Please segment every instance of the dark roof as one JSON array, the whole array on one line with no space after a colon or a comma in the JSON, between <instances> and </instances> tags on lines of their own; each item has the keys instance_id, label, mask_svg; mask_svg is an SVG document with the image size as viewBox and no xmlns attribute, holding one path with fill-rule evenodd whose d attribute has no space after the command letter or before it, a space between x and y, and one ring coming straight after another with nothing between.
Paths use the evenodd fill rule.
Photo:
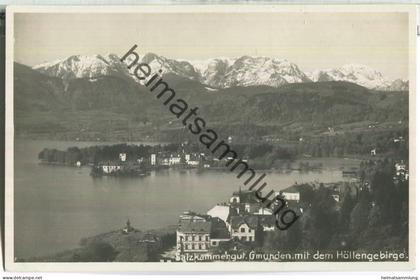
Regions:
<instances>
[{"instance_id":1,"label":"dark roof","mask_svg":"<svg viewBox=\"0 0 420 280\"><path fill-rule=\"evenodd\" d=\"M262 215L258 218L260 219L260 224L264 226L274 226L276 221L276 219L274 215Z\"/></svg>"},{"instance_id":2,"label":"dark roof","mask_svg":"<svg viewBox=\"0 0 420 280\"><path fill-rule=\"evenodd\" d=\"M132 160L121 161L119 160L104 160L106 161L101 161L96 165L103 166L103 165L110 166L108 165L117 166L138 166L140 165L136 162L138 161Z\"/></svg>"},{"instance_id":3,"label":"dark roof","mask_svg":"<svg viewBox=\"0 0 420 280\"><path fill-rule=\"evenodd\" d=\"M121 165L122 163L121 161L117 160L107 160L105 161L101 161L97 164L100 165Z\"/></svg>"},{"instance_id":4,"label":"dark roof","mask_svg":"<svg viewBox=\"0 0 420 280\"><path fill-rule=\"evenodd\" d=\"M219 218L215 217L217 218L212 218L212 226L211 231L210 238L217 239L226 239L230 238L230 235L226 225L224 221Z\"/></svg>"},{"instance_id":5,"label":"dark roof","mask_svg":"<svg viewBox=\"0 0 420 280\"><path fill-rule=\"evenodd\" d=\"M237 216L239 212L240 215L247 215L250 213L244 209L246 209L246 205L249 205L250 209L250 212L254 212L259 210L261 207L261 203L249 202L244 203L240 202L242 203L235 203L231 205L238 210L238 212L234 211L232 212L231 216Z\"/></svg>"},{"instance_id":6,"label":"dark roof","mask_svg":"<svg viewBox=\"0 0 420 280\"><path fill-rule=\"evenodd\" d=\"M258 198L256 196L256 191L252 190L242 190L240 191L236 191L232 194L235 196L239 196L241 204L242 203L258 203L260 202Z\"/></svg>"},{"instance_id":7,"label":"dark roof","mask_svg":"<svg viewBox=\"0 0 420 280\"><path fill-rule=\"evenodd\" d=\"M243 224L247 224L250 228L255 229L258 227L258 217L253 215L249 215L247 216L233 216L231 219L230 223L232 228L237 229Z\"/></svg>"},{"instance_id":8,"label":"dark roof","mask_svg":"<svg viewBox=\"0 0 420 280\"><path fill-rule=\"evenodd\" d=\"M289 209L293 209L294 210L298 208L302 205L300 202L294 201L287 201L287 206Z\"/></svg>"},{"instance_id":9,"label":"dark roof","mask_svg":"<svg viewBox=\"0 0 420 280\"><path fill-rule=\"evenodd\" d=\"M211 231L211 222L209 221L195 221L184 219L185 220L180 220L179 223L178 230L182 232L189 233L210 233Z\"/></svg>"}]
</instances>

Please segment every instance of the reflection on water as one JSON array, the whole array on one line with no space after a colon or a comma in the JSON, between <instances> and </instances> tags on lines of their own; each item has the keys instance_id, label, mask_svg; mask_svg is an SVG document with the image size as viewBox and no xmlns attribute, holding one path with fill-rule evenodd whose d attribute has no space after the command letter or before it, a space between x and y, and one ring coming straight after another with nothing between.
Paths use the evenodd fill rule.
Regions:
<instances>
[{"instance_id":1,"label":"reflection on water","mask_svg":"<svg viewBox=\"0 0 420 280\"><path fill-rule=\"evenodd\" d=\"M133 226L140 229L150 229L176 224L178 215L185 210L193 210L199 212L205 212L218 202L227 201L230 194L237 189L241 183L231 172L205 172L199 173L194 170L183 172L168 170L152 174L144 178L121 178L111 177L93 178L89 175L90 169L43 165L38 164L37 155L44 148L66 149L71 146L83 147L98 144L85 142L19 141L15 145L15 256L21 258L44 255L76 247L81 238L121 228L129 217ZM271 173L266 176L267 188L281 190L293 184L313 181L330 182L343 180L341 171L337 168L315 172L301 173L297 172Z\"/></svg>"}]
</instances>

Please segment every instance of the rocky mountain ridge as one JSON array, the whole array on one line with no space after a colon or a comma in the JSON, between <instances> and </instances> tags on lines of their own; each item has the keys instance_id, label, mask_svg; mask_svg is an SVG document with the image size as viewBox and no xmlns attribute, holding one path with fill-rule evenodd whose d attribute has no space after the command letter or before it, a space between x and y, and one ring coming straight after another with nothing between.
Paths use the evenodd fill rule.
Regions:
<instances>
[{"instance_id":1,"label":"rocky mountain ridge","mask_svg":"<svg viewBox=\"0 0 420 280\"><path fill-rule=\"evenodd\" d=\"M152 53L148 53L139 60L150 65L153 72L162 71L162 75L170 74L196 81L215 89L223 89L233 87L263 86L280 87L287 84L298 83L332 81L345 81L354 83L370 89L386 91L408 91L408 81L400 79L390 80L381 73L365 65L349 64L338 68L321 70L317 70L307 74L299 68L299 66L285 59L262 57L243 56L236 58L215 58L199 61L178 60L168 58ZM52 77L56 77L66 80L78 78L89 78L94 79L99 76L115 76L129 78L133 78L127 68L125 63L121 62L118 56L114 54L89 56L79 55L71 56L65 59L49 62L34 66L33 69Z\"/></svg>"}]
</instances>

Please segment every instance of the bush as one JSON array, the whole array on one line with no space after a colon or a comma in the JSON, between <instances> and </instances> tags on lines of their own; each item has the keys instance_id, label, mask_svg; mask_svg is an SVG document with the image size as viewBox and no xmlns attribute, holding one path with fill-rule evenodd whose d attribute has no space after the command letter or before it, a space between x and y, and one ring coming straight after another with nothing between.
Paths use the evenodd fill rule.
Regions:
<instances>
[{"instance_id":1,"label":"bush","mask_svg":"<svg viewBox=\"0 0 420 280\"><path fill-rule=\"evenodd\" d=\"M92 242L88 244L79 252L73 255L73 261L80 262L109 262L113 261L118 253L111 245L105 242L98 241L96 242Z\"/></svg>"}]
</instances>

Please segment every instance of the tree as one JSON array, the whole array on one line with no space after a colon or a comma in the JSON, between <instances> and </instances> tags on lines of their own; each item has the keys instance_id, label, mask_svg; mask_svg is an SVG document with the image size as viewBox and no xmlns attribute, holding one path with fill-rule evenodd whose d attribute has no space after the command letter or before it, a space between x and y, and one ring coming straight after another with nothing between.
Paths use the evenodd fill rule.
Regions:
<instances>
[{"instance_id":1,"label":"tree","mask_svg":"<svg viewBox=\"0 0 420 280\"><path fill-rule=\"evenodd\" d=\"M397 192L394 184L392 175L387 172L379 171L374 174L373 179L371 184L372 188L373 199L379 207L380 215L380 220L383 225L388 222L395 223L397 222L400 210Z\"/></svg>"},{"instance_id":2,"label":"tree","mask_svg":"<svg viewBox=\"0 0 420 280\"><path fill-rule=\"evenodd\" d=\"M357 236L361 231L365 230L368 225L368 219L370 207L370 203L369 194L367 190L362 190L359 196L359 197L358 201L355 206L351 212L350 219L350 229L353 234Z\"/></svg>"},{"instance_id":3,"label":"tree","mask_svg":"<svg viewBox=\"0 0 420 280\"><path fill-rule=\"evenodd\" d=\"M336 209L335 211L336 202L332 197L329 189L328 189L321 185L315 194L315 195L311 210L311 225L309 231L313 236L312 241L312 245L316 248L323 249L327 248L332 237L335 232L337 232L338 222L338 217Z\"/></svg>"},{"instance_id":4,"label":"tree","mask_svg":"<svg viewBox=\"0 0 420 280\"><path fill-rule=\"evenodd\" d=\"M85 247L83 247L81 251L73 256L74 261L83 262L109 262L113 261L118 253L111 245L105 242L99 241L89 242Z\"/></svg>"},{"instance_id":5,"label":"tree","mask_svg":"<svg viewBox=\"0 0 420 280\"><path fill-rule=\"evenodd\" d=\"M352 196L350 190L347 190L344 195L343 200L342 206L340 212L340 227L343 232L348 230L349 228L350 220L350 216L353 209L355 205L355 200Z\"/></svg>"}]
</instances>

